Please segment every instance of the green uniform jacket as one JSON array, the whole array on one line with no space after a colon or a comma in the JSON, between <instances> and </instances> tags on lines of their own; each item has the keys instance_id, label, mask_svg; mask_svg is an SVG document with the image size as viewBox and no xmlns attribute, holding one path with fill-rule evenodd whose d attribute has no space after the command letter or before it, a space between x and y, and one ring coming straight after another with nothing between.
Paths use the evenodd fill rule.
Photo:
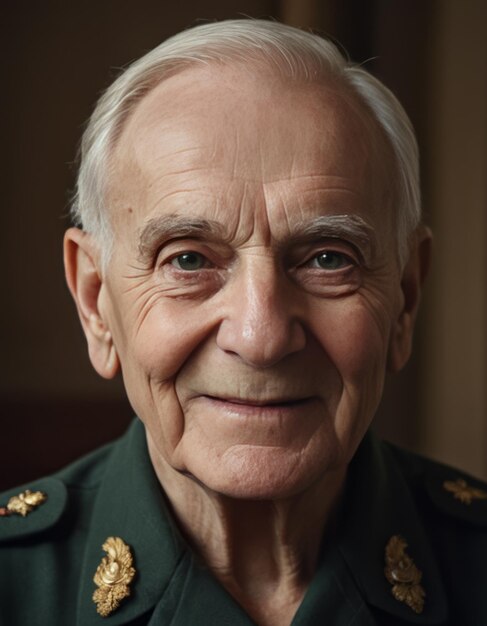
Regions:
<instances>
[{"instance_id":1,"label":"green uniform jacket","mask_svg":"<svg viewBox=\"0 0 487 626\"><path fill-rule=\"evenodd\" d=\"M148 456L143 426L137 419L124 437L52 476L23 487L47 493L47 500L26 516L0 516L0 626L116 626L124 624L174 626L248 626L254 623L196 557L179 532L171 516ZM396 626L410 624L447 624L453 626L487 626L487 500L481 497L487 486L454 470L410 454L377 440L370 433L363 441L350 467L342 514L336 535L323 545L318 568L292 625L369 626ZM131 548L136 573L130 585L130 593L108 617L100 617L92 598L96 587L92 579L104 555L102 545L110 536L122 538ZM395 598L385 571L385 548L392 536L401 536L407 544L406 552L422 575L420 583L425 593L424 610L417 614L408 604ZM464 502L443 484L461 478L477 490L470 504ZM0 496L0 507L21 490L16 488Z\"/></svg>"}]
</instances>

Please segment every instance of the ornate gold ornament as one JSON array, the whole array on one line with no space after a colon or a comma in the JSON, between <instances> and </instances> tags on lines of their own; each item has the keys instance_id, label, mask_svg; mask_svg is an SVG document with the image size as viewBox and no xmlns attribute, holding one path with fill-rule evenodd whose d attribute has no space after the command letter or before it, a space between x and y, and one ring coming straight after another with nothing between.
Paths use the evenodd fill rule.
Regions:
<instances>
[{"instance_id":1,"label":"ornate gold ornament","mask_svg":"<svg viewBox=\"0 0 487 626\"><path fill-rule=\"evenodd\" d=\"M455 481L444 481L443 486L445 490L450 492L453 494L454 498L459 500L463 503L469 505L471 504L473 500L483 499L487 499L487 493L480 489L471 486L463 479L459 478Z\"/></svg>"},{"instance_id":2,"label":"ornate gold ornament","mask_svg":"<svg viewBox=\"0 0 487 626\"><path fill-rule=\"evenodd\" d=\"M130 590L129 586L136 572L132 565L133 561L129 546L119 537L109 537L102 546L103 550L107 552L107 556L103 558L97 569L93 580L98 588L93 595L93 600L97 606L97 611L101 616L106 617L116 610L122 600L130 595Z\"/></svg>"},{"instance_id":3,"label":"ornate gold ornament","mask_svg":"<svg viewBox=\"0 0 487 626\"><path fill-rule=\"evenodd\" d=\"M26 490L18 495L10 498L6 508L8 512L7 514L18 514L24 517L40 505L47 499L47 495L39 491L33 492Z\"/></svg>"},{"instance_id":4,"label":"ornate gold ornament","mask_svg":"<svg viewBox=\"0 0 487 626\"><path fill-rule=\"evenodd\" d=\"M386 566L384 571L387 579L392 585L392 594L397 600L405 603L416 613L422 613L424 606L425 592L423 588L420 584L422 577L422 573L416 566L410 556L406 553L407 543L402 537L395 535L388 541L385 551L385 562Z\"/></svg>"}]
</instances>

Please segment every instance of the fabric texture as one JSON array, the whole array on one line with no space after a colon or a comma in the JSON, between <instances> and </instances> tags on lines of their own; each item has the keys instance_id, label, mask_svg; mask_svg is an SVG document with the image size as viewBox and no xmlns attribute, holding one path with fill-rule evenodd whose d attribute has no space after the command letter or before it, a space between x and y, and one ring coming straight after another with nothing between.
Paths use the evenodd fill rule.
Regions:
<instances>
[{"instance_id":1,"label":"fabric texture","mask_svg":"<svg viewBox=\"0 0 487 626\"><path fill-rule=\"evenodd\" d=\"M173 519L149 459L143 425L136 418L124 437L84 458L55 475L1 494L0 507L26 488L46 492L48 500L25 517L14 515L0 517L0 625L98 626L141 625L201 626L210 625L248 626L255 623L216 580L183 539ZM365 626L397 626L412 624L487 626L487 500L475 499L467 505L444 488L445 481L465 480L470 486L487 491L486 485L458 471L411 454L379 441L369 432L351 463L337 532L323 544L317 570L291 626L322 624ZM130 594L109 617L100 617L93 601L95 571L104 555L102 544L111 536L120 537L131 547L136 574L130 586ZM419 614L393 597L384 569L385 547L392 536L401 535L408 544L407 552L421 572L425 598L424 610Z\"/></svg>"}]
</instances>

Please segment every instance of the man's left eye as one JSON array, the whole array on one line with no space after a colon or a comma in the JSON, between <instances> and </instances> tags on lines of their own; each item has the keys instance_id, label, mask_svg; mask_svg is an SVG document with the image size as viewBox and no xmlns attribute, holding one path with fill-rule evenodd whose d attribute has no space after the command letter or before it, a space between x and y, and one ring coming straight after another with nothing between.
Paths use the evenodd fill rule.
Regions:
<instances>
[{"instance_id":1,"label":"man's left eye","mask_svg":"<svg viewBox=\"0 0 487 626\"><path fill-rule=\"evenodd\" d=\"M171 259L171 264L178 269L186 271L194 271L199 270L203 268L207 265L207 261L205 257L201 254L194 252L185 252Z\"/></svg>"},{"instance_id":2,"label":"man's left eye","mask_svg":"<svg viewBox=\"0 0 487 626\"><path fill-rule=\"evenodd\" d=\"M353 260L346 254L334 251L325 251L320 253L310 260L311 267L327 270L338 270L353 264Z\"/></svg>"}]
</instances>

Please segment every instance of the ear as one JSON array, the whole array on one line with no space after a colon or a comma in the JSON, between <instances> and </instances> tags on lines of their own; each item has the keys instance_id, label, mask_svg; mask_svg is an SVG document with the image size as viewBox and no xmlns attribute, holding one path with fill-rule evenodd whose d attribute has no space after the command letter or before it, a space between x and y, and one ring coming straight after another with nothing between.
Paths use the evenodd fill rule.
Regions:
<instances>
[{"instance_id":1,"label":"ear","mask_svg":"<svg viewBox=\"0 0 487 626\"><path fill-rule=\"evenodd\" d=\"M397 372L401 370L409 359L411 352L414 327L419 306L422 285L427 275L430 266L432 242L432 234L428 227L420 225L414 235L411 242L409 259L403 270L400 284L402 305L391 333L388 358L388 369L392 372Z\"/></svg>"},{"instance_id":2,"label":"ear","mask_svg":"<svg viewBox=\"0 0 487 626\"><path fill-rule=\"evenodd\" d=\"M87 340L90 359L93 366L99 375L108 379L113 378L118 371L119 361L115 348L110 330L99 308L99 298L103 283L103 279L99 262L98 250L91 235L76 228L69 228L66 233L64 239L64 259L66 280L72 296L76 304L81 323Z\"/></svg>"}]
</instances>

